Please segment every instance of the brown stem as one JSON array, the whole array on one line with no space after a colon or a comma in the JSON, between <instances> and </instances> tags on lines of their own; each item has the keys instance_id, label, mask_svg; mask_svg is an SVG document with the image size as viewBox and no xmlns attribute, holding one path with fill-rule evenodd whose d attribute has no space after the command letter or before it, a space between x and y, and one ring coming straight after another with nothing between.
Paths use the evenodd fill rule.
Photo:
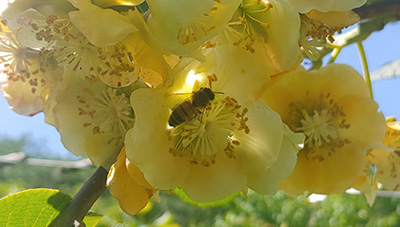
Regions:
<instances>
[{"instance_id":1,"label":"brown stem","mask_svg":"<svg viewBox=\"0 0 400 227\"><path fill-rule=\"evenodd\" d=\"M81 223L83 219L87 213L94 203L105 190L106 188L106 181L108 172L103 167L99 167L95 172L81 188L74 196L69 203L52 222L49 226L54 227L66 227L77 226L76 223Z\"/></svg>"},{"instance_id":2,"label":"brown stem","mask_svg":"<svg viewBox=\"0 0 400 227\"><path fill-rule=\"evenodd\" d=\"M379 16L383 16L392 17L399 21L400 17L400 1L383 1L385 2L381 2L368 5L365 5L359 8L352 10L360 16L360 20L363 20L373 18Z\"/></svg>"}]
</instances>

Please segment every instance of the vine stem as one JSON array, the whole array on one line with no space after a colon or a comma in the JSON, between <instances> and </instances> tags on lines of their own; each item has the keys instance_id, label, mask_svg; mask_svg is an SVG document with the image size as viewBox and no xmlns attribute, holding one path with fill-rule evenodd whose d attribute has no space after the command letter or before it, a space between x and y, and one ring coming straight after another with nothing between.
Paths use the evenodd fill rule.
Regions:
<instances>
[{"instance_id":1,"label":"vine stem","mask_svg":"<svg viewBox=\"0 0 400 227\"><path fill-rule=\"evenodd\" d=\"M50 223L49 227L61 227L82 226L80 224L87 213L94 203L105 190L106 188L106 182L108 171L104 168L100 166L88 180L73 197L67 205L54 220Z\"/></svg>"},{"instance_id":2,"label":"vine stem","mask_svg":"<svg viewBox=\"0 0 400 227\"><path fill-rule=\"evenodd\" d=\"M398 1L382 1L380 2L371 4L367 4L359 8L355 9L352 10L359 15L361 20L373 18L379 16L383 16L392 17L397 20L399 20L400 18L400 2Z\"/></svg>"},{"instance_id":3,"label":"vine stem","mask_svg":"<svg viewBox=\"0 0 400 227\"><path fill-rule=\"evenodd\" d=\"M334 48L331 54L331 58L329 59L328 64L333 63L334 63L334 62L342 49L342 47L337 47L335 48Z\"/></svg>"},{"instance_id":4,"label":"vine stem","mask_svg":"<svg viewBox=\"0 0 400 227\"><path fill-rule=\"evenodd\" d=\"M360 42L356 42L356 44L360 58L361 63L365 81L368 87L370 94L371 98L373 98L373 94L372 87L368 65L364 49L361 40Z\"/></svg>"}]
</instances>

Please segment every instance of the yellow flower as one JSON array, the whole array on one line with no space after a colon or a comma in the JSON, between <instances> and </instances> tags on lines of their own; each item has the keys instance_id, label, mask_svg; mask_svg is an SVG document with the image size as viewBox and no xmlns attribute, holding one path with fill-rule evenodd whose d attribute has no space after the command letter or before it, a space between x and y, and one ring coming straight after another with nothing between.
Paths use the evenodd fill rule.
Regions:
<instances>
[{"instance_id":1,"label":"yellow flower","mask_svg":"<svg viewBox=\"0 0 400 227\"><path fill-rule=\"evenodd\" d=\"M103 9L93 4L92 4L90 0L69 0L70 3L80 10L78 11L73 11L69 13L70 20L85 36L89 41L89 42L95 46L100 47L110 46L114 45L129 35L129 34L139 30L130 22L129 18L122 15L116 11L109 9Z\"/></svg>"},{"instance_id":2,"label":"yellow flower","mask_svg":"<svg viewBox=\"0 0 400 227\"><path fill-rule=\"evenodd\" d=\"M292 175L280 183L280 187L289 194L296 195L306 191L325 194L342 192L353 184L363 168L363 161L367 151L377 147L384 135L384 119L382 114L377 112L378 106L370 97L366 86L361 76L349 66L336 64L331 64L319 70L307 71L302 68L290 73L267 90L264 97L269 106L280 114L284 122L295 132L302 132L306 135L305 145L298 155L298 161Z\"/></svg>"},{"instance_id":3,"label":"yellow flower","mask_svg":"<svg viewBox=\"0 0 400 227\"><path fill-rule=\"evenodd\" d=\"M58 92L56 96L56 103L53 109L48 110L54 114L55 121L55 125L61 136L61 140L67 149L76 155L89 157L95 166L104 166L111 165L110 161L113 161L122 147L126 131L133 126L134 120L134 114L129 99L130 94L135 89L133 86L118 89L109 87L100 81L90 81L75 77L73 74L68 76L64 75L64 89Z\"/></svg>"},{"instance_id":4,"label":"yellow flower","mask_svg":"<svg viewBox=\"0 0 400 227\"><path fill-rule=\"evenodd\" d=\"M400 122L387 122L387 131L385 136L383 140L382 139L382 144L387 146L393 149L388 152L386 152L385 159L381 161L376 161L378 170L377 176L377 180L381 183L383 188L387 190L400 191Z\"/></svg>"},{"instance_id":5,"label":"yellow flower","mask_svg":"<svg viewBox=\"0 0 400 227\"><path fill-rule=\"evenodd\" d=\"M301 15L301 19L300 38L299 43L303 51L303 54L313 61L315 61L319 59L321 55L321 49L326 45L327 41L332 43L336 40L333 37L335 33L341 33L342 28L347 27L354 24L359 21L359 16L351 10L345 11L337 11L321 12L316 10L312 10L305 15Z\"/></svg>"},{"instance_id":6,"label":"yellow flower","mask_svg":"<svg viewBox=\"0 0 400 227\"><path fill-rule=\"evenodd\" d=\"M249 54L238 48L221 46L215 48L215 51L206 56L206 62L201 63L184 57L176 67L176 78L173 86L153 89L140 89L132 93L131 100L135 113L136 121L134 127L127 132L125 143L128 159L142 171L147 181L157 189L168 190L181 187L190 198L198 202L206 202L221 199L235 192L244 190L248 187L263 193L271 193L275 192L278 181L289 175L295 163L298 143L302 143L302 136L284 128L279 116L260 100L255 100L253 94L269 79L266 68ZM212 89L214 97L205 100L210 103L204 107L194 107L199 100L190 100L190 93L210 97L203 88ZM171 114L171 110L179 110L183 112L195 114ZM186 100L190 103L183 104Z\"/></svg>"},{"instance_id":7,"label":"yellow flower","mask_svg":"<svg viewBox=\"0 0 400 227\"><path fill-rule=\"evenodd\" d=\"M182 56L194 56L202 59L202 55L198 52L198 48L205 42L219 33L223 31L227 23L231 18L241 0L222 0L218 1L210 0L181 0L177 1L149 0L147 2L151 14L148 19L149 28L152 33L160 43L161 48L165 48L165 54L174 54Z\"/></svg>"},{"instance_id":8,"label":"yellow flower","mask_svg":"<svg viewBox=\"0 0 400 227\"><path fill-rule=\"evenodd\" d=\"M355 187L364 193L368 201L372 204L375 197L375 194L378 190L378 184L385 190L400 191L400 122L386 122L386 134L381 143L386 147L375 149L368 153L365 159L365 167L363 173L359 178L359 181L355 183L354 187ZM372 167L375 171L371 172Z\"/></svg>"},{"instance_id":9,"label":"yellow flower","mask_svg":"<svg viewBox=\"0 0 400 227\"><path fill-rule=\"evenodd\" d=\"M77 10L66 0L17 0L12 3L5 9L1 15L1 18L8 21L8 25L12 30L18 29L22 26L30 25L34 20L39 18L35 17L31 18L32 12L37 15L36 11L37 12L45 17L53 14L57 14L61 17L66 17L68 12L72 10Z\"/></svg>"},{"instance_id":10,"label":"yellow flower","mask_svg":"<svg viewBox=\"0 0 400 227\"><path fill-rule=\"evenodd\" d=\"M149 200L157 190L152 187L148 183L144 178L143 173L134 165L126 159L125 148L123 148L117 158L117 161L112 165L108 175L107 181L107 185L110 189L110 194L118 200L120 206L127 214L132 215L136 214L144 208L147 204Z\"/></svg>"},{"instance_id":11,"label":"yellow flower","mask_svg":"<svg viewBox=\"0 0 400 227\"><path fill-rule=\"evenodd\" d=\"M49 91L52 87L56 87L55 82L57 80L57 76L52 76L55 73L54 66L43 60L38 51L30 48L20 43L15 34L15 31L13 31L3 24L1 28L2 31L0 35L0 64L5 75L5 81L2 87L2 93L9 103L12 110L21 115L32 116L40 112L45 108L48 98Z\"/></svg>"},{"instance_id":12,"label":"yellow flower","mask_svg":"<svg viewBox=\"0 0 400 227\"><path fill-rule=\"evenodd\" d=\"M29 11L29 14L23 14L31 23L22 27L18 30L17 37L32 48L41 48L41 55L52 61L56 60L60 67L63 67L66 72L75 74L83 79L96 80L99 78L108 85L114 87L123 87L128 86L137 80L139 77L154 87L168 79L170 69L159 51L151 47L155 42L151 37L144 20L141 14L137 11L129 11L123 18L133 26L137 26L141 31L137 30L126 35L122 40L118 40L114 45L101 47L93 45L90 41L90 37L85 37L71 22L68 18L59 17L58 15L50 15L46 17L35 11ZM36 19L33 22L31 16Z\"/></svg>"},{"instance_id":13,"label":"yellow flower","mask_svg":"<svg viewBox=\"0 0 400 227\"><path fill-rule=\"evenodd\" d=\"M301 61L300 49L298 44L299 38L300 20L298 12L289 4L284 1L279 1L275 0L271 1L243 0L238 9L226 27L225 31L210 41L205 47L228 43L235 46L238 46L261 59L262 58L267 67L269 67L278 73L296 68Z\"/></svg>"}]
</instances>

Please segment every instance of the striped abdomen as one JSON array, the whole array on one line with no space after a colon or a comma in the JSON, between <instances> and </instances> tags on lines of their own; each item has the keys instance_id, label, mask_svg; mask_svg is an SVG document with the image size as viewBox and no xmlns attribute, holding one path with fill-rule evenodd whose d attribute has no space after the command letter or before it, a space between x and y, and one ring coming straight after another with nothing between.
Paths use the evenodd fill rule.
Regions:
<instances>
[{"instance_id":1,"label":"striped abdomen","mask_svg":"<svg viewBox=\"0 0 400 227\"><path fill-rule=\"evenodd\" d=\"M190 119L194 117L195 117L198 112L198 108L194 107L191 101L187 100L178 105L172 112L169 118L169 122L168 120L169 125L173 127L177 126Z\"/></svg>"}]
</instances>

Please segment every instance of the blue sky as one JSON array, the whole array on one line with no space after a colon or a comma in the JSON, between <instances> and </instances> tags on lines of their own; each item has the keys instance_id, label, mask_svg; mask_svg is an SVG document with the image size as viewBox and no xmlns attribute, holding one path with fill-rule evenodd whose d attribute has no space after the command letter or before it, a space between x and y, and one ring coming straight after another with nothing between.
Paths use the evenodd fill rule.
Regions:
<instances>
[{"instance_id":1,"label":"blue sky","mask_svg":"<svg viewBox=\"0 0 400 227\"><path fill-rule=\"evenodd\" d=\"M39 114L33 117L27 117L18 115L8 108L8 104L4 97L0 94L0 137L6 135L12 137L17 138L24 134L31 134L34 140L43 146L41 150L48 152L49 156L75 157L65 149L62 144L58 133L53 126L47 125L44 121L44 114ZM383 30L372 34L367 40L363 42L367 57L371 73L382 65L400 58L400 43L397 38L400 37L400 22L388 24ZM373 90L375 99L379 105L381 110L385 116L397 116L400 120L400 79L394 79L378 81L373 82ZM335 63L342 63L351 65L358 71L362 73L361 65L355 44L342 49Z\"/></svg>"}]
</instances>

